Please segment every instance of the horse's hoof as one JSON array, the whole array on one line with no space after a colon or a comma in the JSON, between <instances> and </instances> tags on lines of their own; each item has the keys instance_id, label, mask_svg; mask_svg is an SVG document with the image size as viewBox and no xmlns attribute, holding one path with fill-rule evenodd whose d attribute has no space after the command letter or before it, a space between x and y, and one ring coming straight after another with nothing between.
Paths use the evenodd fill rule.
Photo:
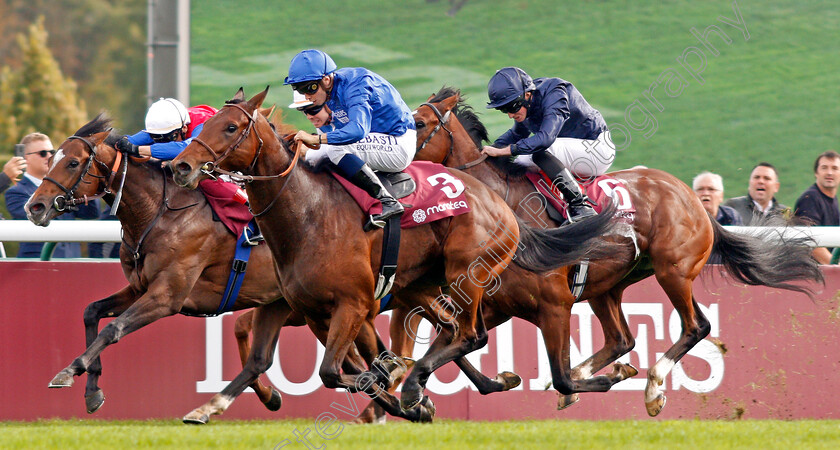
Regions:
<instances>
[{"instance_id":1,"label":"horse's hoof","mask_svg":"<svg viewBox=\"0 0 840 450\"><path fill-rule=\"evenodd\" d=\"M638 370L630 364L616 363L613 368L612 377L617 379L616 383L635 376L638 374Z\"/></svg>"},{"instance_id":2,"label":"horse's hoof","mask_svg":"<svg viewBox=\"0 0 840 450\"><path fill-rule=\"evenodd\" d=\"M51 381L48 386L50 388L59 388L70 387L74 384L74 379L73 375L63 370L56 375Z\"/></svg>"},{"instance_id":3,"label":"horse's hoof","mask_svg":"<svg viewBox=\"0 0 840 450\"><path fill-rule=\"evenodd\" d=\"M420 389L415 390L408 390L404 389L401 396L400 401L401 408L404 412L412 409L418 405L423 399L422 393Z\"/></svg>"},{"instance_id":4,"label":"horse's hoof","mask_svg":"<svg viewBox=\"0 0 840 450\"><path fill-rule=\"evenodd\" d=\"M203 425L209 423L209 416L206 414L190 413L182 419L183 423L187 424L198 425Z\"/></svg>"},{"instance_id":5,"label":"horse's hoof","mask_svg":"<svg viewBox=\"0 0 840 450\"><path fill-rule=\"evenodd\" d=\"M85 396L85 401L88 414L92 414L96 412L104 404L105 398L103 391L101 389L97 389L94 393Z\"/></svg>"},{"instance_id":6,"label":"horse's hoof","mask_svg":"<svg viewBox=\"0 0 840 450\"><path fill-rule=\"evenodd\" d=\"M502 391L507 391L511 389L515 388L521 384L522 380L520 376L512 372L505 371L505 372L500 373L495 377L495 381L501 383L503 386Z\"/></svg>"},{"instance_id":7,"label":"horse's hoof","mask_svg":"<svg viewBox=\"0 0 840 450\"><path fill-rule=\"evenodd\" d=\"M432 423L436 412L436 408L432 400L426 395L420 405L420 416L419 423Z\"/></svg>"},{"instance_id":8,"label":"horse's hoof","mask_svg":"<svg viewBox=\"0 0 840 450\"><path fill-rule=\"evenodd\" d=\"M557 410L562 410L567 408L578 402L580 400L579 395L576 393L569 395L560 395L558 399Z\"/></svg>"},{"instance_id":9,"label":"horse's hoof","mask_svg":"<svg viewBox=\"0 0 840 450\"><path fill-rule=\"evenodd\" d=\"M660 393L657 398L650 402L645 402L646 408L649 416L654 417L658 415L664 407L666 402L666 397L664 393Z\"/></svg>"},{"instance_id":10,"label":"horse's hoof","mask_svg":"<svg viewBox=\"0 0 840 450\"><path fill-rule=\"evenodd\" d=\"M281 408L282 404L282 398L280 393L275 389L271 387L271 395L269 401L264 404L266 408L270 411L277 411Z\"/></svg>"}]
</instances>

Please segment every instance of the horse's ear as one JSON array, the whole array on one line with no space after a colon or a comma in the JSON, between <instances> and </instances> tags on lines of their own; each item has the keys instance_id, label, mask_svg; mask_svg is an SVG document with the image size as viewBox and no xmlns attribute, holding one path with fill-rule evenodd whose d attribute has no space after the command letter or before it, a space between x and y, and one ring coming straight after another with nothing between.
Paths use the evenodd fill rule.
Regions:
<instances>
[{"instance_id":1,"label":"horse's ear","mask_svg":"<svg viewBox=\"0 0 840 450\"><path fill-rule=\"evenodd\" d=\"M260 114L270 121L271 118L274 113L276 108L276 103L269 108L259 108L259 110Z\"/></svg>"},{"instance_id":2,"label":"horse's ear","mask_svg":"<svg viewBox=\"0 0 840 450\"><path fill-rule=\"evenodd\" d=\"M232 100L235 101L245 101L245 97L243 87L240 87L234 96Z\"/></svg>"},{"instance_id":3,"label":"horse's ear","mask_svg":"<svg viewBox=\"0 0 840 450\"><path fill-rule=\"evenodd\" d=\"M427 98L426 102L430 102L435 96L437 94L432 94Z\"/></svg>"},{"instance_id":4,"label":"horse's ear","mask_svg":"<svg viewBox=\"0 0 840 450\"><path fill-rule=\"evenodd\" d=\"M440 102L441 110L451 111L457 104L459 100L460 95L454 95L447 98Z\"/></svg>"},{"instance_id":5,"label":"horse's ear","mask_svg":"<svg viewBox=\"0 0 840 450\"><path fill-rule=\"evenodd\" d=\"M88 138L93 142L94 145L98 145L104 141L110 133L111 129L109 128L108 130L98 133L92 135Z\"/></svg>"},{"instance_id":6,"label":"horse's ear","mask_svg":"<svg viewBox=\"0 0 840 450\"><path fill-rule=\"evenodd\" d=\"M262 104L266 97L269 89L268 85L265 90L257 94L248 101L248 103L253 109L255 113Z\"/></svg>"}]
</instances>

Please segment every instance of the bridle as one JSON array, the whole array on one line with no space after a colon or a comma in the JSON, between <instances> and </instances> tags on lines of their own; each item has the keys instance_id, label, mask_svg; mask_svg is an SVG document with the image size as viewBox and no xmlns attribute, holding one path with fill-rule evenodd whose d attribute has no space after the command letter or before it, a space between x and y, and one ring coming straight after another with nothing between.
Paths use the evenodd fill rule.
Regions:
<instances>
[{"instance_id":1,"label":"bridle","mask_svg":"<svg viewBox=\"0 0 840 450\"><path fill-rule=\"evenodd\" d=\"M441 128L445 130L449 135L450 145L448 152L440 164L443 166L450 156L454 154L454 137L452 131L445 125L448 123L452 110L448 111L443 115L436 106L430 103L426 102L421 104L421 106L428 106L438 119L438 123L429 135L417 149L416 151L419 152L425 148L425 147ZM454 168L458 170L465 170L481 163L487 158L487 154L482 154L480 157L473 161L472 161L460 166Z\"/></svg>"},{"instance_id":2,"label":"bridle","mask_svg":"<svg viewBox=\"0 0 840 450\"><path fill-rule=\"evenodd\" d=\"M245 180L247 182L258 180L267 180L287 176L295 167L300 155L302 144L297 147L292 161L287 169L281 173L273 175L262 176L252 175L246 175L221 169L218 165L242 144L254 128L256 123L254 115L258 112L255 110L254 114L249 114L239 103L227 103L223 107L234 107L238 109L248 118L249 122L247 127L242 132L235 142L229 146L220 156L208 144L196 137L192 140L205 148L214 157L213 161L205 163L200 170L204 173L214 179L213 172L224 174L233 178ZM259 144L252 160L247 170L249 172L253 172L264 144L262 139L256 131L254 134L258 140Z\"/></svg>"},{"instance_id":3,"label":"bridle","mask_svg":"<svg viewBox=\"0 0 840 450\"><path fill-rule=\"evenodd\" d=\"M207 144L196 137L192 139L201 145L213 155L214 161L206 163L202 166L201 171L214 179L213 172L224 174L236 179L240 179L250 183L257 180L268 180L285 177L290 174L295 167L299 159L303 145L303 141L299 142L291 162L287 168L279 174L262 176L258 175L249 175L228 171L221 168L217 165L241 145L255 127L256 121L255 114L258 112L255 110L254 115L250 114L238 103L228 103L223 107L235 107L241 111L247 117L249 121L248 125L236 141L227 148L220 156ZM258 213L251 212L254 217L259 217L267 213L274 205L289 183L284 183L268 206ZM257 132L253 133L258 138L259 145L252 161L247 171L253 173L253 172L262 149L264 142ZM288 150L288 148L282 140L278 139L283 147Z\"/></svg>"},{"instance_id":4,"label":"bridle","mask_svg":"<svg viewBox=\"0 0 840 450\"><path fill-rule=\"evenodd\" d=\"M76 206L80 204L87 204L92 200L98 199L112 193L111 186L114 180L118 166L123 165L122 174L124 183L127 166L127 158L123 159L122 152L118 151L115 160L114 165L111 169L104 163L96 158L96 146L87 139L79 136L70 136L67 140L80 140L85 144L90 153L85 166L84 170L72 186L68 188L56 180L48 176L44 177L44 180L51 182L60 188L65 194L64 196L57 196L52 203L57 212L62 212L68 210L77 210ZM105 180L106 176L95 175L89 172L94 161L106 169L109 173L106 184L104 183L103 191L91 196L84 195L81 197L75 197L75 192L86 176L89 176ZM119 199L122 189L122 183L116 194ZM118 202L115 202L115 209ZM85 183L91 183L85 180Z\"/></svg>"}]
</instances>

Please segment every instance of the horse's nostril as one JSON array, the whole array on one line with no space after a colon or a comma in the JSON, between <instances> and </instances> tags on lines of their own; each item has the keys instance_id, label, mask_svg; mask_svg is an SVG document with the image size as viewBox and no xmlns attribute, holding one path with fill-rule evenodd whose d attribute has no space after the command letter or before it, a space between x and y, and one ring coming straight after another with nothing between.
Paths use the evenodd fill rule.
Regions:
<instances>
[{"instance_id":1,"label":"horse's nostril","mask_svg":"<svg viewBox=\"0 0 840 450\"><path fill-rule=\"evenodd\" d=\"M185 162L181 162L177 164L176 168L180 173L185 174L189 174L192 170L191 165Z\"/></svg>"},{"instance_id":2,"label":"horse's nostril","mask_svg":"<svg viewBox=\"0 0 840 450\"><path fill-rule=\"evenodd\" d=\"M35 203L30 205L29 209L30 213L39 214L45 210L45 206L41 203Z\"/></svg>"}]
</instances>

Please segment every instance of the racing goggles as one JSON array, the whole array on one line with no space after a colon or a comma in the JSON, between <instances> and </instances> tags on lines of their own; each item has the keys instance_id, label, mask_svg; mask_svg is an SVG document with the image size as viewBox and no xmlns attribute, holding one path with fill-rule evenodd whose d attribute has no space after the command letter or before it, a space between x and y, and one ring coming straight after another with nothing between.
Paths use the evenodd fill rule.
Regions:
<instances>
[{"instance_id":1,"label":"racing goggles","mask_svg":"<svg viewBox=\"0 0 840 450\"><path fill-rule=\"evenodd\" d=\"M312 95L319 90L319 80L315 80L313 81L309 81L298 83L292 85L293 89L303 95Z\"/></svg>"},{"instance_id":2,"label":"racing goggles","mask_svg":"<svg viewBox=\"0 0 840 450\"><path fill-rule=\"evenodd\" d=\"M300 108L300 111L304 113L305 115L310 116L314 116L318 114L324 107L325 103L323 103L319 105L313 105L302 108Z\"/></svg>"},{"instance_id":3,"label":"racing goggles","mask_svg":"<svg viewBox=\"0 0 840 450\"><path fill-rule=\"evenodd\" d=\"M507 114L514 114L518 112L526 103L526 99L523 95L504 105L500 106L496 108L497 110Z\"/></svg>"}]
</instances>

